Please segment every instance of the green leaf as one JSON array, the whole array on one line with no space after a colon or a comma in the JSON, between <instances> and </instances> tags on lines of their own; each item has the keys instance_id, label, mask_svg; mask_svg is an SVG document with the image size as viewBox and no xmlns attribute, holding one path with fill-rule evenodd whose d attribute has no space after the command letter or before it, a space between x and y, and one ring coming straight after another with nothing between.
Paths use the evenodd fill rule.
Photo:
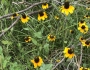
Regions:
<instances>
[{"instance_id":1,"label":"green leaf","mask_svg":"<svg viewBox=\"0 0 90 70\"><path fill-rule=\"evenodd\" d=\"M2 54L2 47L0 45L0 54Z\"/></svg>"},{"instance_id":2,"label":"green leaf","mask_svg":"<svg viewBox=\"0 0 90 70\"><path fill-rule=\"evenodd\" d=\"M32 37L32 41L36 46L38 44L36 40L33 38Z\"/></svg>"},{"instance_id":3,"label":"green leaf","mask_svg":"<svg viewBox=\"0 0 90 70\"><path fill-rule=\"evenodd\" d=\"M8 61L6 60L4 60L3 64L3 68L5 68L7 64Z\"/></svg>"},{"instance_id":4,"label":"green leaf","mask_svg":"<svg viewBox=\"0 0 90 70\"><path fill-rule=\"evenodd\" d=\"M5 40L1 41L3 43L1 44L7 45L11 45L12 43L12 42Z\"/></svg>"},{"instance_id":5,"label":"green leaf","mask_svg":"<svg viewBox=\"0 0 90 70\"><path fill-rule=\"evenodd\" d=\"M34 33L34 36L38 38L42 38L42 34L41 31L39 32Z\"/></svg>"},{"instance_id":6,"label":"green leaf","mask_svg":"<svg viewBox=\"0 0 90 70\"><path fill-rule=\"evenodd\" d=\"M5 0L2 0L1 3L2 4L6 3L5 2Z\"/></svg>"},{"instance_id":7,"label":"green leaf","mask_svg":"<svg viewBox=\"0 0 90 70\"><path fill-rule=\"evenodd\" d=\"M43 64L41 68L40 66L40 70L51 70L51 69L53 65L54 64Z\"/></svg>"},{"instance_id":8,"label":"green leaf","mask_svg":"<svg viewBox=\"0 0 90 70\"><path fill-rule=\"evenodd\" d=\"M8 14L8 7L5 11L5 14Z\"/></svg>"},{"instance_id":9,"label":"green leaf","mask_svg":"<svg viewBox=\"0 0 90 70\"><path fill-rule=\"evenodd\" d=\"M46 43L44 46L44 52L46 55L49 54L49 44Z\"/></svg>"},{"instance_id":10,"label":"green leaf","mask_svg":"<svg viewBox=\"0 0 90 70\"><path fill-rule=\"evenodd\" d=\"M29 30L29 28L22 28L25 30Z\"/></svg>"},{"instance_id":11,"label":"green leaf","mask_svg":"<svg viewBox=\"0 0 90 70\"><path fill-rule=\"evenodd\" d=\"M83 63L83 67L86 67L87 66L86 63Z\"/></svg>"}]
</instances>

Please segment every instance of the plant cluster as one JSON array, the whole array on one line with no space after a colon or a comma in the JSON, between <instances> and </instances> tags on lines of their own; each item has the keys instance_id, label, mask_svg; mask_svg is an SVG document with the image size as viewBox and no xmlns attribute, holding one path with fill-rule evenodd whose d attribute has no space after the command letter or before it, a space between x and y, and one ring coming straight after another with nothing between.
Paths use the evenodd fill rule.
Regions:
<instances>
[{"instance_id":1,"label":"plant cluster","mask_svg":"<svg viewBox=\"0 0 90 70\"><path fill-rule=\"evenodd\" d=\"M0 70L90 70L90 46L90 10L88 2L88 3L84 1L65 0L59 0L42 1L36 0L38 1L30 0L24 0L20 1L16 0L15 1L1 0L0 7L0 31Z\"/></svg>"}]
</instances>

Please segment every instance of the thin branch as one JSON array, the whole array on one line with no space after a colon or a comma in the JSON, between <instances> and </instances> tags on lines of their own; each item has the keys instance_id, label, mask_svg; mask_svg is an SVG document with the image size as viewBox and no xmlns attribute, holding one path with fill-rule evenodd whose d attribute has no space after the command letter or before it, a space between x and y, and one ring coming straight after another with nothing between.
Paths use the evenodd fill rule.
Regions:
<instances>
[{"instance_id":1,"label":"thin branch","mask_svg":"<svg viewBox=\"0 0 90 70\"><path fill-rule=\"evenodd\" d=\"M71 59L71 60L67 66L66 70L69 70L69 67L72 62L73 59Z\"/></svg>"},{"instance_id":2,"label":"thin branch","mask_svg":"<svg viewBox=\"0 0 90 70\"><path fill-rule=\"evenodd\" d=\"M23 10L17 12L17 13L21 13L26 11L37 5L44 3L45 2L37 2L39 3L35 3L30 6L27 8ZM0 17L0 19L11 16L12 15L14 14L12 13L10 14L8 14Z\"/></svg>"},{"instance_id":3,"label":"thin branch","mask_svg":"<svg viewBox=\"0 0 90 70\"><path fill-rule=\"evenodd\" d=\"M60 62L55 65L52 69L53 70L60 64L63 62L65 58L63 58Z\"/></svg>"},{"instance_id":4,"label":"thin branch","mask_svg":"<svg viewBox=\"0 0 90 70\"><path fill-rule=\"evenodd\" d=\"M32 15L40 12L44 10L37 10L39 11L34 11L30 13L28 13L28 15ZM47 10L53 7L51 5L50 7L45 10Z\"/></svg>"},{"instance_id":5,"label":"thin branch","mask_svg":"<svg viewBox=\"0 0 90 70\"><path fill-rule=\"evenodd\" d=\"M80 66L82 62L82 58L83 52L82 54L83 49L81 44L81 51L80 55L81 53L80 58L78 65L79 63L78 68L78 70L80 70Z\"/></svg>"},{"instance_id":6,"label":"thin branch","mask_svg":"<svg viewBox=\"0 0 90 70\"><path fill-rule=\"evenodd\" d=\"M1 38L8 30L9 30L17 23L20 18L21 17L18 17L15 22L14 22L7 28L8 29L4 31L4 29L0 35Z\"/></svg>"}]
</instances>

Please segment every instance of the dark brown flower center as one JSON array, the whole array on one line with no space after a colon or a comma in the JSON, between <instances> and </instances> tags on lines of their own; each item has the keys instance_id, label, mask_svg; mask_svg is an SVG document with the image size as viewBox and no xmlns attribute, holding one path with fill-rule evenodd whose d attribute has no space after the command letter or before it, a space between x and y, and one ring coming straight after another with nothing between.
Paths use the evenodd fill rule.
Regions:
<instances>
[{"instance_id":1,"label":"dark brown flower center","mask_svg":"<svg viewBox=\"0 0 90 70\"><path fill-rule=\"evenodd\" d=\"M52 35L50 35L50 38L53 39L55 37Z\"/></svg>"},{"instance_id":2,"label":"dark brown flower center","mask_svg":"<svg viewBox=\"0 0 90 70\"><path fill-rule=\"evenodd\" d=\"M64 8L67 9L69 8L69 2L65 2L64 4Z\"/></svg>"},{"instance_id":3,"label":"dark brown flower center","mask_svg":"<svg viewBox=\"0 0 90 70\"><path fill-rule=\"evenodd\" d=\"M81 39L82 40L83 40L82 36Z\"/></svg>"},{"instance_id":4,"label":"dark brown flower center","mask_svg":"<svg viewBox=\"0 0 90 70\"><path fill-rule=\"evenodd\" d=\"M39 61L39 57L35 57L34 60L37 64Z\"/></svg>"},{"instance_id":5,"label":"dark brown flower center","mask_svg":"<svg viewBox=\"0 0 90 70\"><path fill-rule=\"evenodd\" d=\"M83 24L81 28L84 29L85 29L85 26Z\"/></svg>"},{"instance_id":6,"label":"dark brown flower center","mask_svg":"<svg viewBox=\"0 0 90 70\"><path fill-rule=\"evenodd\" d=\"M88 15L85 16L88 17Z\"/></svg>"},{"instance_id":7,"label":"dark brown flower center","mask_svg":"<svg viewBox=\"0 0 90 70\"><path fill-rule=\"evenodd\" d=\"M72 35L74 32L72 29L71 31Z\"/></svg>"},{"instance_id":8,"label":"dark brown flower center","mask_svg":"<svg viewBox=\"0 0 90 70\"><path fill-rule=\"evenodd\" d=\"M82 23L84 23L84 20L79 21Z\"/></svg>"},{"instance_id":9,"label":"dark brown flower center","mask_svg":"<svg viewBox=\"0 0 90 70\"><path fill-rule=\"evenodd\" d=\"M26 15L24 14L22 14L22 18L25 19L26 19Z\"/></svg>"},{"instance_id":10,"label":"dark brown flower center","mask_svg":"<svg viewBox=\"0 0 90 70\"><path fill-rule=\"evenodd\" d=\"M29 37L25 37L25 40L29 41L27 40L31 39Z\"/></svg>"},{"instance_id":11,"label":"dark brown flower center","mask_svg":"<svg viewBox=\"0 0 90 70\"><path fill-rule=\"evenodd\" d=\"M85 44L88 45L89 45L90 42L88 41L86 41Z\"/></svg>"},{"instance_id":12,"label":"dark brown flower center","mask_svg":"<svg viewBox=\"0 0 90 70\"><path fill-rule=\"evenodd\" d=\"M75 51L73 49L69 49L68 52L70 54L71 54Z\"/></svg>"},{"instance_id":13,"label":"dark brown flower center","mask_svg":"<svg viewBox=\"0 0 90 70\"><path fill-rule=\"evenodd\" d=\"M48 3L43 3L44 6L48 5L46 4Z\"/></svg>"},{"instance_id":14,"label":"dark brown flower center","mask_svg":"<svg viewBox=\"0 0 90 70\"><path fill-rule=\"evenodd\" d=\"M39 15L42 16L45 14L43 12L39 12Z\"/></svg>"},{"instance_id":15,"label":"dark brown flower center","mask_svg":"<svg viewBox=\"0 0 90 70\"><path fill-rule=\"evenodd\" d=\"M17 16L16 12L15 14L14 12L13 17Z\"/></svg>"}]
</instances>

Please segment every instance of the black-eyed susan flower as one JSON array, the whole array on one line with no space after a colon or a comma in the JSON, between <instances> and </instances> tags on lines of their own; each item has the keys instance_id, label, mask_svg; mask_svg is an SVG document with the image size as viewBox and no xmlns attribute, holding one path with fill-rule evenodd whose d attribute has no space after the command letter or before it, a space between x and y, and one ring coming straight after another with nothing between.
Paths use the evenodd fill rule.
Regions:
<instances>
[{"instance_id":1,"label":"black-eyed susan flower","mask_svg":"<svg viewBox=\"0 0 90 70\"><path fill-rule=\"evenodd\" d=\"M47 37L48 40L51 41L55 41L56 37L56 36L49 34Z\"/></svg>"},{"instance_id":2,"label":"black-eyed susan flower","mask_svg":"<svg viewBox=\"0 0 90 70\"><path fill-rule=\"evenodd\" d=\"M49 3L43 3L42 5L42 9L47 9L49 7L48 4Z\"/></svg>"},{"instance_id":3,"label":"black-eyed susan flower","mask_svg":"<svg viewBox=\"0 0 90 70\"><path fill-rule=\"evenodd\" d=\"M79 70L83 70L83 66L82 68L81 66Z\"/></svg>"},{"instance_id":4,"label":"black-eyed susan flower","mask_svg":"<svg viewBox=\"0 0 90 70\"><path fill-rule=\"evenodd\" d=\"M90 7L86 7L86 10L90 10Z\"/></svg>"},{"instance_id":5,"label":"black-eyed susan flower","mask_svg":"<svg viewBox=\"0 0 90 70\"><path fill-rule=\"evenodd\" d=\"M77 24L80 26L82 26L83 23L85 26L86 22L83 20L82 20Z\"/></svg>"},{"instance_id":6,"label":"black-eyed susan flower","mask_svg":"<svg viewBox=\"0 0 90 70\"><path fill-rule=\"evenodd\" d=\"M72 59L70 58L73 58L75 56L74 51L72 48L65 47L64 52L63 50L64 56L64 57Z\"/></svg>"},{"instance_id":7,"label":"black-eyed susan flower","mask_svg":"<svg viewBox=\"0 0 90 70\"><path fill-rule=\"evenodd\" d=\"M70 33L73 34L74 32L74 30L70 30Z\"/></svg>"},{"instance_id":8,"label":"black-eyed susan flower","mask_svg":"<svg viewBox=\"0 0 90 70\"><path fill-rule=\"evenodd\" d=\"M58 16L54 16L56 17L54 18L58 20L60 18Z\"/></svg>"},{"instance_id":9,"label":"black-eyed susan flower","mask_svg":"<svg viewBox=\"0 0 90 70\"><path fill-rule=\"evenodd\" d=\"M83 42L82 40L82 45L88 47L86 48L90 47L90 41L86 40L84 40Z\"/></svg>"},{"instance_id":10,"label":"black-eyed susan flower","mask_svg":"<svg viewBox=\"0 0 90 70\"><path fill-rule=\"evenodd\" d=\"M19 15L18 13L14 13L11 17L11 19L12 19Z\"/></svg>"},{"instance_id":11,"label":"black-eyed susan flower","mask_svg":"<svg viewBox=\"0 0 90 70\"><path fill-rule=\"evenodd\" d=\"M90 16L89 15L85 15L84 18L90 18Z\"/></svg>"},{"instance_id":12,"label":"black-eyed susan flower","mask_svg":"<svg viewBox=\"0 0 90 70\"><path fill-rule=\"evenodd\" d=\"M42 65L43 61L41 57L39 56L37 57L35 57L32 61L31 59L32 64L33 62L34 68L40 67Z\"/></svg>"},{"instance_id":13,"label":"black-eyed susan flower","mask_svg":"<svg viewBox=\"0 0 90 70\"><path fill-rule=\"evenodd\" d=\"M44 20L48 17L46 13L47 12L39 12L38 15L38 19L39 21Z\"/></svg>"},{"instance_id":14,"label":"black-eyed susan flower","mask_svg":"<svg viewBox=\"0 0 90 70\"><path fill-rule=\"evenodd\" d=\"M30 42L31 40L31 38L32 37L28 36L24 38L25 42Z\"/></svg>"},{"instance_id":15,"label":"black-eyed susan flower","mask_svg":"<svg viewBox=\"0 0 90 70\"><path fill-rule=\"evenodd\" d=\"M85 33L84 34L88 32L88 26L85 24L83 24L79 26L78 29L81 33Z\"/></svg>"},{"instance_id":16,"label":"black-eyed susan flower","mask_svg":"<svg viewBox=\"0 0 90 70\"><path fill-rule=\"evenodd\" d=\"M75 8L74 7L70 5L68 1L66 1L63 6L62 5L60 10L63 14L68 15L69 13L72 14Z\"/></svg>"},{"instance_id":17,"label":"black-eyed susan flower","mask_svg":"<svg viewBox=\"0 0 90 70\"><path fill-rule=\"evenodd\" d=\"M25 15L27 14L22 14L21 19L22 23L27 23L30 18L27 16Z\"/></svg>"},{"instance_id":18,"label":"black-eyed susan flower","mask_svg":"<svg viewBox=\"0 0 90 70\"><path fill-rule=\"evenodd\" d=\"M79 41L82 42L84 41L84 38L81 36L80 35Z\"/></svg>"}]
</instances>

